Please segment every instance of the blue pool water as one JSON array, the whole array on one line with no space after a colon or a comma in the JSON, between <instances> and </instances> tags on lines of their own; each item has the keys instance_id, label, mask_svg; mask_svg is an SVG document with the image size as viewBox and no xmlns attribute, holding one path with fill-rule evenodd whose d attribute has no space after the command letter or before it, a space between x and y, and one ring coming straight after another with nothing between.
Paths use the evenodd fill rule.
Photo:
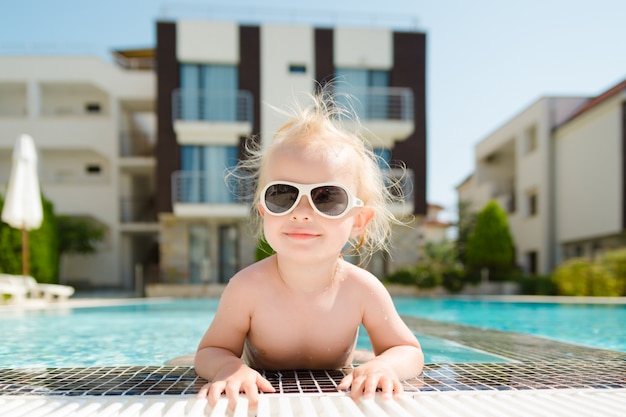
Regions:
<instances>
[{"instance_id":1,"label":"blue pool water","mask_svg":"<svg viewBox=\"0 0 626 417\"><path fill-rule=\"evenodd\" d=\"M40 311L0 311L0 367L37 367L143 365L162 365L167 359L194 352L198 342L212 319L217 303L216 299L167 302L150 302L123 306ZM590 346L626 351L626 306L497 303L399 298L394 300L400 314L510 331L523 332ZM500 358L461 346L453 342L418 334L428 363L473 362L504 361ZM362 332L358 347L368 348L367 336Z\"/></svg>"}]
</instances>

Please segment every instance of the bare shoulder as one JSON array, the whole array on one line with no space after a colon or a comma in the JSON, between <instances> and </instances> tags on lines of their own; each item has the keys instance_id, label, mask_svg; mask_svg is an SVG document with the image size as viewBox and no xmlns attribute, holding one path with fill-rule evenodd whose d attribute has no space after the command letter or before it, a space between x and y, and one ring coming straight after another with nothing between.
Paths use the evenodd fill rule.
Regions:
<instances>
[{"instance_id":1,"label":"bare shoulder","mask_svg":"<svg viewBox=\"0 0 626 417\"><path fill-rule=\"evenodd\" d=\"M240 296L248 294L256 298L259 294L259 291L265 291L268 287L273 275L270 258L266 258L247 267L241 270L230 279L224 291L225 294L232 293L236 293Z\"/></svg>"},{"instance_id":2,"label":"bare shoulder","mask_svg":"<svg viewBox=\"0 0 626 417\"><path fill-rule=\"evenodd\" d=\"M361 297L368 298L372 297L376 298L381 297L388 297L389 295L388 291L379 279L374 275L368 271L355 265L342 260L341 267L345 275L344 277L346 285L351 289L349 290L357 293Z\"/></svg>"}]
</instances>

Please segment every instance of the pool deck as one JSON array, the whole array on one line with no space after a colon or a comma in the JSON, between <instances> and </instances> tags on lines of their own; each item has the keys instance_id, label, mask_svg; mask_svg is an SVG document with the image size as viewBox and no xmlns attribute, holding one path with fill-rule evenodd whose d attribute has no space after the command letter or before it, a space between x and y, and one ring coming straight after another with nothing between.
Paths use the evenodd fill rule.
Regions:
<instances>
[{"instance_id":1,"label":"pool deck","mask_svg":"<svg viewBox=\"0 0 626 417\"><path fill-rule=\"evenodd\" d=\"M266 415L294 415L310 406L319 415L361 415L365 416L420 415L465 416L470 415L623 416L626 408L626 352L590 348L512 332L504 332L410 317L402 317L415 332L449 340L505 358L510 361L495 363L449 363L427 364L422 375L404 382L405 394L401 401L385 402L378 398L373 402L352 403L335 388L345 373L341 370L264 372L279 394L263 394L261 406L270 410ZM73 410L74 415L115 415L104 411L116 409L116 414L165 416L170 410L173 415L229 415L222 401L214 410L195 398L195 394L205 381L197 377L192 367L142 366L30 369L26 368L0 369L0 415L67 415L64 410ZM237 415L248 415L244 404Z\"/></svg>"}]
</instances>

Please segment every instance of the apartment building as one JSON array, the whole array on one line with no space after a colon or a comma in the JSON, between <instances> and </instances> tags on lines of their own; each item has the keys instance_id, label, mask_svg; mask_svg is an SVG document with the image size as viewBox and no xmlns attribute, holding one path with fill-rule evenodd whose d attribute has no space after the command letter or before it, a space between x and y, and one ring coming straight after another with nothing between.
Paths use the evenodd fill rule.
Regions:
<instances>
[{"instance_id":1,"label":"apartment building","mask_svg":"<svg viewBox=\"0 0 626 417\"><path fill-rule=\"evenodd\" d=\"M621 83L596 97L546 97L539 99L481 141L475 146L475 170L457 189L459 201L468 202L470 211L477 212L490 200L497 200L507 213L516 251L516 262L528 273L550 273L562 260L579 256L593 256L599 252L626 245L625 161L624 154L626 135L625 99L626 83Z\"/></svg>"},{"instance_id":2,"label":"apartment building","mask_svg":"<svg viewBox=\"0 0 626 417\"><path fill-rule=\"evenodd\" d=\"M357 110L362 122L372 135L368 138L379 153L391 162L403 162L408 169L404 183L407 200L393 209L397 215L418 226L426 210L425 41L425 33L350 27L320 28L308 25L267 24L242 25L235 22L178 20L157 23L157 40L156 109L158 126L156 182L160 248L160 283L176 284L224 283L239 269L253 263L257 242L248 225L250 205L237 199L224 181L224 170L233 167L242 156L243 139L254 134L262 143L268 143L284 119L270 106L281 108L293 104L293 97L303 92L313 93L317 83L338 79L337 90L356 96ZM417 228L399 228L395 231L394 246L391 258L381 256L369 265L380 276L399 265L416 263L420 234Z\"/></svg>"},{"instance_id":3,"label":"apartment building","mask_svg":"<svg viewBox=\"0 0 626 417\"><path fill-rule=\"evenodd\" d=\"M56 214L92 219L104 226L107 235L94 255L63 255L60 281L82 290L107 288L142 292L146 284L193 284L226 282L237 270L254 262L257 240L250 234L249 204L236 198L224 181L224 170L233 166L242 155L242 142L251 134L266 144L283 121L271 105L279 108L293 104L294 95L313 92L317 84L336 79L338 91L353 96L361 121L378 153L393 164L404 163L406 171L392 170L387 173L392 179L402 174L405 201L390 208L411 227L396 227L391 257L379 255L368 267L381 277L399 266L415 263L426 240L444 237L448 223L437 221L438 206L431 206L427 216L426 189L425 33L354 27L336 28L278 24L246 25L224 21L156 22L157 42L156 48L113 51L113 63L94 56L51 55L39 56L0 56L0 193L9 179L13 144L21 132L33 136L39 153L41 189L45 197L54 203Z\"/></svg>"},{"instance_id":4,"label":"apartment building","mask_svg":"<svg viewBox=\"0 0 626 417\"><path fill-rule=\"evenodd\" d=\"M22 132L33 136L39 155L39 176L43 195L54 204L56 214L88 218L101 224L106 230L104 241L99 243L97 254L90 255L66 255L61 259L61 283L75 285L78 289L98 287L133 289L139 284L135 282L135 271L158 260L158 225L153 203L155 196L153 151L155 136L154 98L155 78L152 70L144 64L131 68L132 58L113 65L95 56L0 56L0 190L4 195L10 172L12 151L16 139Z\"/></svg>"}]
</instances>

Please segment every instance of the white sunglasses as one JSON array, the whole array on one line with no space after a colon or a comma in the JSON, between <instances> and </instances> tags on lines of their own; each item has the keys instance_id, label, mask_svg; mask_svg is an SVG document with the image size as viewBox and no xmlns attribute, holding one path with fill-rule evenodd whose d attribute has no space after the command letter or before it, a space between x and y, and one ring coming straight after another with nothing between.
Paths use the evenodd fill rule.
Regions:
<instances>
[{"instance_id":1,"label":"white sunglasses","mask_svg":"<svg viewBox=\"0 0 626 417\"><path fill-rule=\"evenodd\" d=\"M327 218L338 218L342 217L351 209L355 207L364 207L363 201L354 196L346 187L338 183L328 183L302 184L284 181L275 181L267 184L263 189L260 196L260 202L263 208L272 215L280 216L285 215L293 211L299 202L303 195L306 195L312 208L320 215Z\"/></svg>"}]
</instances>

